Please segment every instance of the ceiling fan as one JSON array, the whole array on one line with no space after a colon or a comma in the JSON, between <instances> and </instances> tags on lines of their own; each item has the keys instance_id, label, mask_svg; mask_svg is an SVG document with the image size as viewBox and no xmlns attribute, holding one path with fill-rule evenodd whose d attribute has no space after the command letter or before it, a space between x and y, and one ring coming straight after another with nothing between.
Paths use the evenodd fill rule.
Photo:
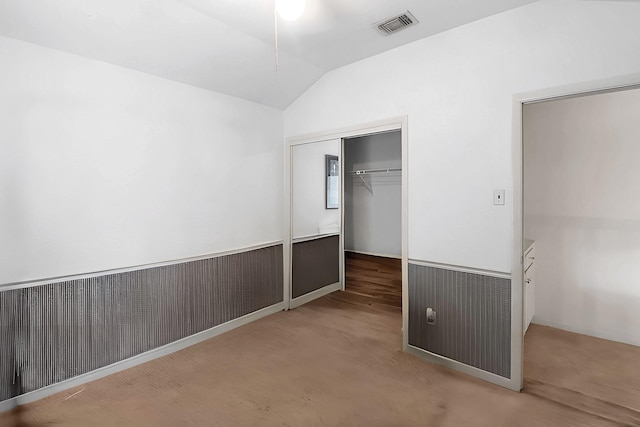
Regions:
<instances>
[{"instance_id":1,"label":"ceiling fan","mask_svg":"<svg viewBox=\"0 0 640 427\"><path fill-rule=\"evenodd\" d=\"M284 19L290 21L294 21L300 18L304 12L305 6L305 0L274 0L274 27L275 61L276 73L278 70L278 24L278 15Z\"/></svg>"}]
</instances>

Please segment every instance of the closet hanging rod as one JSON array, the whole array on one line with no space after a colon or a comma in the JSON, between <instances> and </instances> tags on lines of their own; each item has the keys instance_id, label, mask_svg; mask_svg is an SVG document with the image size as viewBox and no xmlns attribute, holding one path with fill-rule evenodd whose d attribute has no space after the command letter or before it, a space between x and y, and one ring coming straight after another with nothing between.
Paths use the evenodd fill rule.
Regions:
<instances>
[{"instance_id":1,"label":"closet hanging rod","mask_svg":"<svg viewBox=\"0 0 640 427\"><path fill-rule=\"evenodd\" d=\"M350 174L357 175L376 173L385 173L398 171L402 171L402 169L400 168L386 168L382 169L373 169L357 170L349 172Z\"/></svg>"}]
</instances>

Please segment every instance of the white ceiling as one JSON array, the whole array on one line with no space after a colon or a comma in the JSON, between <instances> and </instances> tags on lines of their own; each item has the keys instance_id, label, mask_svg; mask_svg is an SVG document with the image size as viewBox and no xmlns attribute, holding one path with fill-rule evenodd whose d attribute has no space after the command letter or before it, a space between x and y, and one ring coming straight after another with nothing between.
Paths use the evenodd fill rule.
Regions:
<instances>
[{"instance_id":1,"label":"white ceiling","mask_svg":"<svg viewBox=\"0 0 640 427\"><path fill-rule=\"evenodd\" d=\"M273 0L0 0L0 34L9 37L99 60L282 109L289 105L327 71L466 23L530 3L536 0L308 0L304 16L296 22L278 21L279 71L275 70ZM411 12L421 23L389 36L381 35L373 24L407 10Z\"/></svg>"}]
</instances>

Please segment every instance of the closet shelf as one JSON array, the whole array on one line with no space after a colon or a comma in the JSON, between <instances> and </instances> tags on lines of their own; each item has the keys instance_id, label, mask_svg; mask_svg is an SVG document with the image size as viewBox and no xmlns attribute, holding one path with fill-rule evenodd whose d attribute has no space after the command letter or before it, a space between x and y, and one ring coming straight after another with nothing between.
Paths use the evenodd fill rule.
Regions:
<instances>
[{"instance_id":1,"label":"closet shelf","mask_svg":"<svg viewBox=\"0 0 640 427\"><path fill-rule=\"evenodd\" d=\"M381 169L369 169L350 171L349 173L352 175L362 175L366 174L385 173L394 172L398 171L402 171L402 169L400 168L383 168Z\"/></svg>"},{"instance_id":2,"label":"closet shelf","mask_svg":"<svg viewBox=\"0 0 640 427\"><path fill-rule=\"evenodd\" d=\"M373 189L371 181L371 176L377 174L402 171L402 168L384 168L380 169L369 169L357 170L349 172L349 174L354 176L358 176L364 185L371 195L373 195ZM368 181L363 177L366 176L369 175Z\"/></svg>"}]
</instances>

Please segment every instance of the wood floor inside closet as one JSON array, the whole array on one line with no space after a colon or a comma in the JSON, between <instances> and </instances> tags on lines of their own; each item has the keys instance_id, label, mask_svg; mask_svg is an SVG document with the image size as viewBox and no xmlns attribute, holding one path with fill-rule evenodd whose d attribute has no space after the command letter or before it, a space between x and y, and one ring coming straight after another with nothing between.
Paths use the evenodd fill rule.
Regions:
<instances>
[{"instance_id":1,"label":"wood floor inside closet","mask_svg":"<svg viewBox=\"0 0 640 427\"><path fill-rule=\"evenodd\" d=\"M359 296L363 302L376 303L391 307L402 308L402 276L401 259L368 255L352 252L345 252L345 291L351 294Z\"/></svg>"}]
</instances>

